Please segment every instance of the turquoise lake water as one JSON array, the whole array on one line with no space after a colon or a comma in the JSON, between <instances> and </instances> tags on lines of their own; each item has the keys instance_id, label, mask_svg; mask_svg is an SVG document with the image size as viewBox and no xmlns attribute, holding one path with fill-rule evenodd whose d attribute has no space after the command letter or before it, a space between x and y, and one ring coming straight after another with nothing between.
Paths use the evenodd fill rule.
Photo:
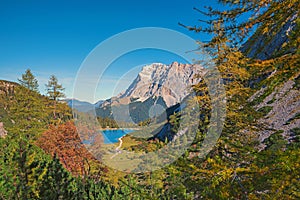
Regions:
<instances>
[{"instance_id":1,"label":"turquoise lake water","mask_svg":"<svg viewBox=\"0 0 300 200\"><path fill-rule=\"evenodd\" d=\"M119 140L118 139L127 134L133 132L133 130L129 130L120 129L116 130L106 130L102 131L102 133L104 140L104 144L108 144L117 143Z\"/></svg>"}]
</instances>

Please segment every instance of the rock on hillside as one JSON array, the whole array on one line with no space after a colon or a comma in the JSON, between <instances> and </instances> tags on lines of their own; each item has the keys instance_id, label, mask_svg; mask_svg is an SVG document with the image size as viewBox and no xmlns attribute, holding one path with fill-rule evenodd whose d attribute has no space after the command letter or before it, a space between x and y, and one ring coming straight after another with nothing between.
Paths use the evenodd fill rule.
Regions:
<instances>
[{"instance_id":1,"label":"rock on hillside","mask_svg":"<svg viewBox=\"0 0 300 200\"><path fill-rule=\"evenodd\" d=\"M18 84L13 82L8 81L0 80L0 95L10 96L14 94L15 88Z\"/></svg>"},{"instance_id":2,"label":"rock on hillside","mask_svg":"<svg viewBox=\"0 0 300 200\"><path fill-rule=\"evenodd\" d=\"M3 122L0 122L0 137L5 137L7 135L7 131L4 129Z\"/></svg>"},{"instance_id":3,"label":"rock on hillside","mask_svg":"<svg viewBox=\"0 0 300 200\"><path fill-rule=\"evenodd\" d=\"M272 134L278 131L282 132L282 135L288 140L293 140L293 134L292 129L300 127L300 90L299 86L300 74L298 74L293 80L289 80L280 86L276 87L274 91L263 99L263 101L255 106L256 110L265 110L265 116L258 121L257 127L264 127L263 130L258 131L258 136L261 143ZM265 87L256 92L248 101L253 101L263 95L267 89L267 87ZM262 143L261 145L262 149L264 146Z\"/></svg>"},{"instance_id":4,"label":"rock on hillside","mask_svg":"<svg viewBox=\"0 0 300 200\"><path fill-rule=\"evenodd\" d=\"M3 80L0 80L0 119L1 123L4 123L6 126L8 122L9 123L12 123L9 117L8 110L8 108L10 104L10 100L15 93L15 91L18 86L18 84L17 83ZM5 133L4 129L3 128L3 124L2 124L1 129L3 131L0 131L1 133Z\"/></svg>"},{"instance_id":5,"label":"rock on hillside","mask_svg":"<svg viewBox=\"0 0 300 200\"><path fill-rule=\"evenodd\" d=\"M276 52L280 51L282 46L288 42L289 40L289 36L290 32L296 28L296 20L298 16L298 14L296 13L288 17L286 21L283 25L279 24L275 26L270 30L264 34L263 29L265 27L260 27L252 37L242 46L241 51L247 56L251 58L254 58L262 60L266 60L272 58ZM291 53L297 49L288 49ZM283 52L286 53L290 53L288 52Z\"/></svg>"}]
</instances>

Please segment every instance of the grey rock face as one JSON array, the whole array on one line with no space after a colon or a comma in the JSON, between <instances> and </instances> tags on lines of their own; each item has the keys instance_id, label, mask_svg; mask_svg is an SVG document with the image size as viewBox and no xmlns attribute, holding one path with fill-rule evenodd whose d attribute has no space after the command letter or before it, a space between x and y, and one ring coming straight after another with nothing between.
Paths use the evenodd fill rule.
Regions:
<instances>
[{"instance_id":1,"label":"grey rock face","mask_svg":"<svg viewBox=\"0 0 300 200\"><path fill-rule=\"evenodd\" d=\"M268 106L272 107L269 113L258 121L257 127L265 127L263 131L258 131L258 135L260 142L262 142L272 134L279 130L282 131L282 135L288 140L292 139L292 134L291 129L295 128L300 127L300 119L294 117L300 113L300 93L299 89L295 88L295 83L293 80L289 80L281 86L279 86L259 104L254 107L258 110L263 107ZM263 94L266 89L262 88L249 99L249 101L253 101L256 98ZM265 147L261 143L260 148L262 149ZM300 74L297 75L300 76Z\"/></svg>"},{"instance_id":2,"label":"grey rock face","mask_svg":"<svg viewBox=\"0 0 300 200\"><path fill-rule=\"evenodd\" d=\"M155 63L150 65L144 66L142 70L126 91L117 98L119 102L123 99L127 99L129 98L134 99L137 101L142 101L142 102L151 97L162 97L168 107L180 102L185 97L190 93L190 86L198 82L200 80L194 76L197 74L205 74L205 69L199 65L181 64L174 61L171 65L167 65L159 63Z\"/></svg>"},{"instance_id":3,"label":"grey rock face","mask_svg":"<svg viewBox=\"0 0 300 200\"><path fill-rule=\"evenodd\" d=\"M293 14L286 22L286 23L279 28L275 27L267 33L261 34L258 32L251 37L241 48L241 51L247 56L251 58L254 58L262 60L266 60L272 58L272 57L281 47L285 42L288 42L288 36L291 31L296 27L296 23L295 21L298 16L297 14ZM292 48L291 51L293 51ZM266 38L271 38L269 39Z\"/></svg>"}]
</instances>

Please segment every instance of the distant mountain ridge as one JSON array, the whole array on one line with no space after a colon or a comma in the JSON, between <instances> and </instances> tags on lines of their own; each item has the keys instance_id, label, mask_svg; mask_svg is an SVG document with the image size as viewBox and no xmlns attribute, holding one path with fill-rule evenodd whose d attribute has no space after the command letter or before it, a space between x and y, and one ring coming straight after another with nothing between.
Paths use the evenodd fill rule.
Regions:
<instances>
[{"instance_id":1,"label":"distant mountain ridge","mask_svg":"<svg viewBox=\"0 0 300 200\"><path fill-rule=\"evenodd\" d=\"M75 109L81 112L87 112L93 110L95 108L95 104L90 103L85 101L81 101L76 99L66 99L62 100L62 101L67 103L69 107L72 107L70 108Z\"/></svg>"}]
</instances>

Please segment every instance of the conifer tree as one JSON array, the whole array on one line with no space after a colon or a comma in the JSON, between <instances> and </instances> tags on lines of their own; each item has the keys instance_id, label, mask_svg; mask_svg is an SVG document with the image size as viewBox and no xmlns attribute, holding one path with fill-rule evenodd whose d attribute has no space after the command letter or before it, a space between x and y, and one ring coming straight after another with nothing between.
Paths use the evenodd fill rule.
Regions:
<instances>
[{"instance_id":1,"label":"conifer tree","mask_svg":"<svg viewBox=\"0 0 300 200\"><path fill-rule=\"evenodd\" d=\"M175 113L168 118L170 118L169 121L172 126L172 130L174 134L176 134L180 126L180 115L179 113Z\"/></svg>"},{"instance_id":2,"label":"conifer tree","mask_svg":"<svg viewBox=\"0 0 300 200\"><path fill-rule=\"evenodd\" d=\"M212 48L217 42L224 41L225 37L230 44L229 46L235 46L240 47L243 43L244 39L252 33L252 31L259 27L264 31L261 32L271 34L286 23L292 18L299 16L300 4L298 0L288 0L284 1L278 0L246 0L242 1L232 0L220 0L218 1L222 7L215 8L211 7L206 7L206 10L195 8L194 9L203 15L209 18L209 20L198 20L202 24L199 26L187 26L181 23L179 24L195 32L202 32L210 34L214 34L217 30L218 34L214 35L212 39L206 45ZM214 26L221 23L224 25L220 27ZM295 31L300 30L297 26ZM299 23L299 17L298 18L297 23ZM297 42L299 46L299 39Z\"/></svg>"},{"instance_id":3,"label":"conifer tree","mask_svg":"<svg viewBox=\"0 0 300 200\"><path fill-rule=\"evenodd\" d=\"M40 191L40 197L43 199L73 199L74 197L74 191L72 191L72 185L73 179L68 171L63 167L58 158L57 158L55 154L54 157L52 161L48 163L47 170L44 176L43 181L39 189Z\"/></svg>"},{"instance_id":4,"label":"conifer tree","mask_svg":"<svg viewBox=\"0 0 300 200\"><path fill-rule=\"evenodd\" d=\"M1 140L1 149L5 149L5 151L0 151L0 169L0 199L38 199L39 195L39 189L38 187L41 181L46 170L47 156L38 148L30 143L28 139L22 135L17 136L13 135L8 135L6 139Z\"/></svg>"},{"instance_id":5,"label":"conifer tree","mask_svg":"<svg viewBox=\"0 0 300 200\"><path fill-rule=\"evenodd\" d=\"M24 87L28 88L28 89L33 91L38 92L38 82L34 75L32 73L30 69L27 69L25 73L23 75L22 73L22 78L17 80L19 81L19 83Z\"/></svg>"},{"instance_id":6,"label":"conifer tree","mask_svg":"<svg viewBox=\"0 0 300 200\"><path fill-rule=\"evenodd\" d=\"M52 106L53 111L54 123L60 122L60 116L57 116L57 113L59 113L59 109L57 105L57 101L61 98L65 97L64 90L63 86L62 85L58 83L58 80L55 75L51 75L49 81L48 80L48 84L44 85L46 86L47 94L50 100L52 100Z\"/></svg>"},{"instance_id":7,"label":"conifer tree","mask_svg":"<svg viewBox=\"0 0 300 200\"><path fill-rule=\"evenodd\" d=\"M51 75L49 80L48 83L47 85L46 83L46 87L47 93L50 99L56 101L57 99L58 101L60 97L61 98L65 97L65 95L63 91L64 91L64 89L62 85L58 83L58 80L56 76L52 75Z\"/></svg>"},{"instance_id":8,"label":"conifer tree","mask_svg":"<svg viewBox=\"0 0 300 200\"><path fill-rule=\"evenodd\" d=\"M48 124L47 119L48 115L46 106L41 95L37 93L26 88L18 87L17 86L15 94L12 98L10 108L9 106L10 117L14 122L14 126L8 127L8 131L12 134L21 135L19 134L24 134L31 138L35 138L45 127Z\"/></svg>"},{"instance_id":9,"label":"conifer tree","mask_svg":"<svg viewBox=\"0 0 300 200\"><path fill-rule=\"evenodd\" d=\"M263 39L266 40L273 36L287 23L295 16L299 15L299 0L276 1L262 0L263 1L249 0L244 1L228 0L220 0L219 2L228 7L222 10L215 8L208 7L207 12L197 9L202 14L209 18L209 20L199 20L202 24L199 26L184 26L190 30L197 32L204 32L212 35L212 39L201 46L210 53L213 62L220 72L226 88L227 103L226 110L227 116L222 134L216 146L204 161L196 158L193 161L193 173L197 174L191 182L199 186L196 191L199 191L199 187L204 189L199 194L208 199L227 199L231 198L244 199L266 198L267 199L288 199L294 196L299 197L299 192L296 191L293 183L297 174L293 170L293 166L287 166L292 175L282 176L284 169L279 173L278 166L274 166L277 161L271 164L265 161L262 162L256 159L256 155L262 155L263 159L272 161L275 159L264 153L269 151L278 158L280 156L279 160L283 158L281 154L284 148L280 149L268 149L259 153L255 154L256 150L254 147L255 137L255 131L251 131L244 133L245 127L249 127L253 125L249 116L257 119L257 115L255 111L247 102L249 96L253 91L247 84L251 77L252 66L259 66L260 73L265 67L260 63L247 58L240 52L240 48L245 38L250 35L251 31L258 27L257 33L263 34ZM299 19L296 19L296 28L290 32L289 41L286 43L282 53L275 56L280 56L287 52L293 52L295 48L299 53ZM198 93L197 100L202 104L206 102L206 98L210 95L204 94L208 88L200 83L193 88ZM289 67L286 71L292 74L291 67L296 65L291 61L294 56L290 56L288 62ZM297 166L299 162L292 161L291 157L285 158L283 163L287 163L291 162ZM244 21L241 21L241 16L246 16ZM289 190L290 194L281 195ZM211 109L208 105L207 112ZM201 105L201 111L205 111ZM272 59L269 63L275 62ZM275 140L281 145L279 140ZM283 67L283 63L279 64Z\"/></svg>"}]
</instances>

